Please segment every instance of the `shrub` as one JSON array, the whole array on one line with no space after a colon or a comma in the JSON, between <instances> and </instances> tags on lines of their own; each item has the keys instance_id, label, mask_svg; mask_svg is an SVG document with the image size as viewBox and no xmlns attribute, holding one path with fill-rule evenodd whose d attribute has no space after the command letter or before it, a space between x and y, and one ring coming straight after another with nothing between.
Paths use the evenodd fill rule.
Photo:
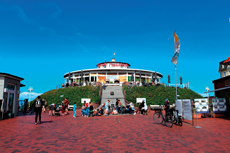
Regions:
<instances>
[{"instance_id":1,"label":"shrub","mask_svg":"<svg viewBox=\"0 0 230 153\"><path fill-rule=\"evenodd\" d=\"M170 103L170 104L175 102L175 96L176 94L175 87L166 87L162 85L158 86L152 86L146 87L142 86L138 87L133 87L129 89L127 86L123 86L123 90L125 90L126 96L126 100L131 101L135 103L136 102L136 98L146 98L147 104L150 105L159 105L159 104L163 105L165 101L165 99L168 99ZM203 97L190 89L186 89L178 88L177 90L177 94L180 95L178 98L179 99L201 98Z\"/></svg>"},{"instance_id":2,"label":"shrub","mask_svg":"<svg viewBox=\"0 0 230 153\"><path fill-rule=\"evenodd\" d=\"M46 98L47 102L48 105L53 103L57 104L61 104L62 98L63 97L59 97L62 95L69 100L71 106L72 105L73 105L75 101L77 106L82 106L81 102L81 98L91 98L91 102L94 103L99 101L100 99L99 95L100 87L100 86L95 87L93 86L85 86L83 87L72 87L64 88L53 90L51 90L41 95L40 94L41 98L42 99ZM32 102L33 104L35 100L33 100Z\"/></svg>"}]
</instances>

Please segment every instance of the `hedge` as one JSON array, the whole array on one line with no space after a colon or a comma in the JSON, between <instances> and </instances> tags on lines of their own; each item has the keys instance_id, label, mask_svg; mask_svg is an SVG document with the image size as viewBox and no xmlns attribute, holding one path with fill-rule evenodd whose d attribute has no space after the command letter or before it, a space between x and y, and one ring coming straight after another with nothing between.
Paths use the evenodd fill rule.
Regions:
<instances>
[{"instance_id":1,"label":"hedge","mask_svg":"<svg viewBox=\"0 0 230 153\"><path fill-rule=\"evenodd\" d=\"M164 104L165 100L168 99L170 103L171 104L175 102L175 98L176 94L175 87L166 87L162 85L158 85L160 86L153 86L143 87L145 86L134 87L128 88L127 86L123 86L123 89L126 93L126 100L131 101L135 103L136 102L136 98L146 98L147 105L160 105ZM190 89L186 89L178 88L177 91L177 95L181 95L177 98L180 99L189 99L193 98L193 99L197 98L201 98L203 97Z\"/></svg>"}]
</instances>

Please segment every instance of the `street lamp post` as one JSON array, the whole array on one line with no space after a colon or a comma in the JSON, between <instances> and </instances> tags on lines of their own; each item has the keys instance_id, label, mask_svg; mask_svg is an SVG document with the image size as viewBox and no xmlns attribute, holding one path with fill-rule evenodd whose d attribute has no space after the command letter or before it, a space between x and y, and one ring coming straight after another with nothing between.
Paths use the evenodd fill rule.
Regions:
<instances>
[{"instance_id":1,"label":"street lamp post","mask_svg":"<svg viewBox=\"0 0 230 153\"><path fill-rule=\"evenodd\" d=\"M33 91L33 87L29 87L28 91L30 92L29 95L29 106L30 108L30 103L31 91Z\"/></svg>"},{"instance_id":2,"label":"street lamp post","mask_svg":"<svg viewBox=\"0 0 230 153\"><path fill-rule=\"evenodd\" d=\"M209 93L208 93L210 89L209 89L208 85L205 90L207 91L207 97L209 97Z\"/></svg>"},{"instance_id":3,"label":"street lamp post","mask_svg":"<svg viewBox=\"0 0 230 153\"><path fill-rule=\"evenodd\" d=\"M209 90L210 90L208 86L207 86L205 90L206 90L208 95L207 94L208 100L209 111L211 116L212 117L211 109L209 101Z\"/></svg>"}]
</instances>

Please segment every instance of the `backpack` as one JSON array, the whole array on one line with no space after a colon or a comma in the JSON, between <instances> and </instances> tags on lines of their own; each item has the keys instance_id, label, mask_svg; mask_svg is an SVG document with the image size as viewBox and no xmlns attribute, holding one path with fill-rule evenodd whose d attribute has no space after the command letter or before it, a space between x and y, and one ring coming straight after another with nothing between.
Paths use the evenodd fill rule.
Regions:
<instances>
[{"instance_id":1,"label":"backpack","mask_svg":"<svg viewBox=\"0 0 230 153\"><path fill-rule=\"evenodd\" d=\"M41 107L41 100L39 99L37 99L35 103L35 106L36 108Z\"/></svg>"}]
</instances>

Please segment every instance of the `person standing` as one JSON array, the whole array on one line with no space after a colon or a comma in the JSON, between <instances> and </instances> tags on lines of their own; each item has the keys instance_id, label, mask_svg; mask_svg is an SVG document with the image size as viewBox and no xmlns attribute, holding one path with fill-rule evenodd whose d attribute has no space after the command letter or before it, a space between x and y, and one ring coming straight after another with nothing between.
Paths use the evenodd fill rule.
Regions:
<instances>
[{"instance_id":1,"label":"person standing","mask_svg":"<svg viewBox=\"0 0 230 153\"><path fill-rule=\"evenodd\" d=\"M117 101L119 101L117 97L116 102L116 109L118 113L119 107L119 102Z\"/></svg>"},{"instance_id":2,"label":"person standing","mask_svg":"<svg viewBox=\"0 0 230 153\"><path fill-rule=\"evenodd\" d=\"M169 110L170 106L169 100L167 99L166 99L164 107L165 111L165 116Z\"/></svg>"},{"instance_id":3,"label":"person standing","mask_svg":"<svg viewBox=\"0 0 230 153\"><path fill-rule=\"evenodd\" d=\"M44 103L44 105L42 105L42 112L45 113L46 112L45 105L45 99L42 99L42 100Z\"/></svg>"},{"instance_id":4,"label":"person standing","mask_svg":"<svg viewBox=\"0 0 230 153\"><path fill-rule=\"evenodd\" d=\"M65 99L66 109L65 107L66 111L65 109L66 113L64 114L68 114L68 108L69 102L66 97Z\"/></svg>"},{"instance_id":5,"label":"person standing","mask_svg":"<svg viewBox=\"0 0 230 153\"><path fill-rule=\"evenodd\" d=\"M86 112L85 113L86 106L86 102L84 100L84 103L82 107L82 115L80 116L85 116Z\"/></svg>"},{"instance_id":6,"label":"person standing","mask_svg":"<svg viewBox=\"0 0 230 153\"><path fill-rule=\"evenodd\" d=\"M138 108L136 112L137 114L140 110L141 112L142 107L142 103L139 103L139 104Z\"/></svg>"},{"instance_id":7,"label":"person standing","mask_svg":"<svg viewBox=\"0 0 230 153\"><path fill-rule=\"evenodd\" d=\"M42 105L42 101L40 96L38 96L35 101L35 114L36 112L35 121L35 125L37 125L37 119L39 115L39 124L41 124L41 117Z\"/></svg>"},{"instance_id":8,"label":"person standing","mask_svg":"<svg viewBox=\"0 0 230 153\"><path fill-rule=\"evenodd\" d=\"M74 102L74 104L73 109L74 113L73 117L76 118L76 102Z\"/></svg>"},{"instance_id":9,"label":"person standing","mask_svg":"<svg viewBox=\"0 0 230 153\"><path fill-rule=\"evenodd\" d=\"M62 115L65 115L65 110L66 106L65 102L66 103L65 99L63 99L62 104Z\"/></svg>"},{"instance_id":10,"label":"person standing","mask_svg":"<svg viewBox=\"0 0 230 153\"><path fill-rule=\"evenodd\" d=\"M166 99L164 107L164 109L169 109L170 105L168 99Z\"/></svg>"},{"instance_id":11,"label":"person standing","mask_svg":"<svg viewBox=\"0 0 230 153\"><path fill-rule=\"evenodd\" d=\"M45 112L47 109L48 104L46 99L46 97L44 100L45 108Z\"/></svg>"},{"instance_id":12,"label":"person standing","mask_svg":"<svg viewBox=\"0 0 230 153\"><path fill-rule=\"evenodd\" d=\"M105 103L104 107L105 105L105 112L104 110L105 113L103 114L109 114L109 108L108 108L110 100L109 100Z\"/></svg>"},{"instance_id":13,"label":"person standing","mask_svg":"<svg viewBox=\"0 0 230 153\"><path fill-rule=\"evenodd\" d=\"M86 109L85 113L85 117L88 117L89 115L89 110L90 102L88 103L86 103L85 107L86 105L86 108L85 111Z\"/></svg>"}]
</instances>

